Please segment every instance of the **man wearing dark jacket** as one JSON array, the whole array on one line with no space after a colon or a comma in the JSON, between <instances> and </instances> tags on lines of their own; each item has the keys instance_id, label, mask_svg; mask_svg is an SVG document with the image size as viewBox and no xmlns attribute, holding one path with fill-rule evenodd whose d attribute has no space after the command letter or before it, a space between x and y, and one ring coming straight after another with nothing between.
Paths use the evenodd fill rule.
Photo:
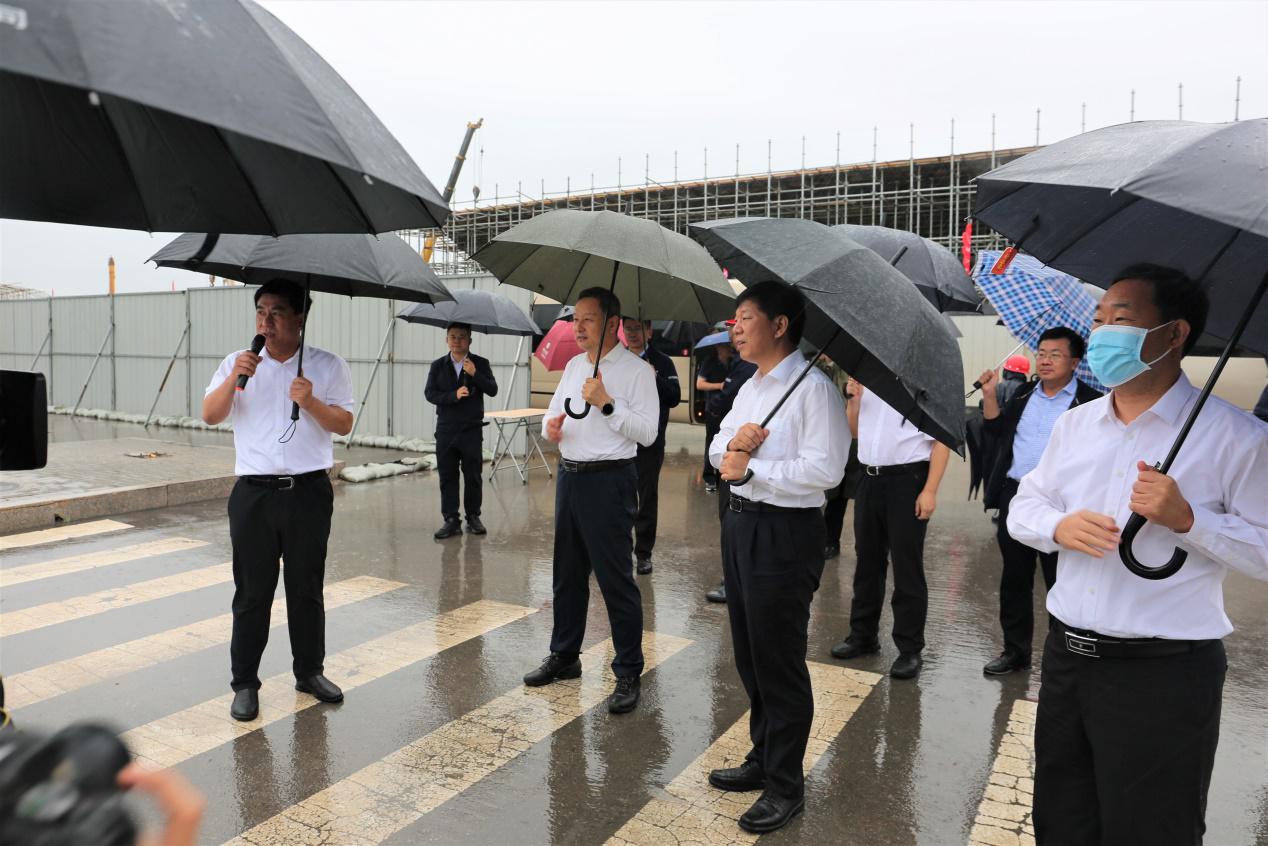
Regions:
<instances>
[{"instance_id":1,"label":"man wearing dark jacket","mask_svg":"<svg viewBox=\"0 0 1268 846\"><path fill-rule=\"evenodd\" d=\"M482 498L482 433L484 410L483 398L496 396L498 388L488 360L470 353L471 329L467 324L454 323L447 328L446 338L450 353L432 362L424 392L427 401L437 406L436 451L441 490L443 525L433 536L438 540L461 534L462 528L459 516L459 468L465 484L464 503L468 532L483 536L487 531L480 519Z\"/></svg>"},{"instance_id":2,"label":"man wearing dark jacket","mask_svg":"<svg viewBox=\"0 0 1268 846\"><path fill-rule=\"evenodd\" d=\"M1086 348L1083 337L1067 327L1057 327L1042 333L1036 357L1039 381L1027 384L1001 409L994 390L996 372L988 370L980 379L983 388L985 476L984 507L999 509L997 539L1004 564L1000 584L1000 620L1004 637L1004 652L984 667L985 675L999 676L1030 667L1033 632L1033 578L1037 558L1047 590L1051 589L1056 579L1057 553L1040 553L1009 536L1007 525L1008 508L1023 476L1038 464L1057 418L1068 409L1098 398L1101 394L1073 376Z\"/></svg>"},{"instance_id":3,"label":"man wearing dark jacket","mask_svg":"<svg viewBox=\"0 0 1268 846\"><path fill-rule=\"evenodd\" d=\"M652 573L652 552L655 544L658 512L658 485L665 452L665 434L670 410L681 402L680 383L674 363L669 357L650 346L651 330L650 322L624 317L623 326L627 348L652 366L656 375L655 379L659 405L657 438L651 446L638 445L636 462L638 474L638 511L635 521L635 542L636 574L645 575Z\"/></svg>"}]
</instances>

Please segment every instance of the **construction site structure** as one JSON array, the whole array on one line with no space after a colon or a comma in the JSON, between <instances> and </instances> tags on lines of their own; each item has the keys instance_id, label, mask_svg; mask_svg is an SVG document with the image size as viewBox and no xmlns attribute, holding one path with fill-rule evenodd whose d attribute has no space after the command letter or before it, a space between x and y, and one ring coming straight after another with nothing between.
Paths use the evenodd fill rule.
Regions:
<instances>
[{"instance_id":1,"label":"construction site structure","mask_svg":"<svg viewBox=\"0 0 1268 846\"><path fill-rule=\"evenodd\" d=\"M959 253L964 226L973 208L976 186L972 180L999 165L1037 150L1038 146L929 157L824 166L713 177L663 183L646 176L642 183L576 191L571 184L561 193L539 191L537 197L526 196L519 187L507 197L498 185L483 206L476 200L457 206L443 232L415 230L399 233L420 251L434 243L431 261L438 272L448 274L479 272L469 256L502 232L535 215L556 209L611 210L651 219L676 232L685 233L689 224L707 220L740 217L800 217L831 225L846 223L885 226L912 231ZM971 234L972 250L999 247L1002 239L980 224Z\"/></svg>"}]
</instances>

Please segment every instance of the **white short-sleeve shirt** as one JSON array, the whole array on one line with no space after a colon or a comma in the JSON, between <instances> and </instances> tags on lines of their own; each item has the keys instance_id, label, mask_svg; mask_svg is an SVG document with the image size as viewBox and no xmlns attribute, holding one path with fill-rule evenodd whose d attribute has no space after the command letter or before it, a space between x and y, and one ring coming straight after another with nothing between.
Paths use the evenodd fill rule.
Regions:
<instances>
[{"instance_id":1,"label":"white short-sleeve shirt","mask_svg":"<svg viewBox=\"0 0 1268 846\"><path fill-rule=\"evenodd\" d=\"M871 391L864 389L860 402L858 421L858 458L862 464L872 466L885 466L900 465L930 460L935 439L923 432Z\"/></svg>"},{"instance_id":2,"label":"white short-sleeve shirt","mask_svg":"<svg viewBox=\"0 0 1268 846\"><path fill-rule=\"evenodd\" d=\"M292 475L331 468L333 464L333 436L301 409L294 433L286 443L279 442L291 424L290 385L298 374L299 354L280 363L269 356L267 348L262 351L259 366L243 391L235 393L229 419L233 423L237 475ZM304 376L313 383L313 394L319 401L354 412L355 404L349 366L338 355L307 345L304 351ZM208 395L229 378L240 350L225 357L205 390Z\"/></svg>"}]
</instances>

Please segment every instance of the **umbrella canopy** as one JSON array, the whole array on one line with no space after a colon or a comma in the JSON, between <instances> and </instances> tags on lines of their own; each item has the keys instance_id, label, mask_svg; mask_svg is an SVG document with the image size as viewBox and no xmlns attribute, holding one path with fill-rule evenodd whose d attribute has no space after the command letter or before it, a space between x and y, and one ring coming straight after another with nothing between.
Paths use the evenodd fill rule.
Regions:
<instances>
[{"instance_id":1,"label":"umbrella canopy","mask_svg":"<svg viewBox=\"0 0 1268 846\"><path fill-rule=\"evenodd\" d=\"M885 261L890 262L901 253L901 257L893 266L916 285L922 294L941 312L978 312L982 298L958 259L945 248L912 232L885 227L848 224L841 224L832 228L842 230L849 238L879 254Z\"/></svg>"},{"instance_id":2,"label":"umbrella canopy","mask_svg":"<svg viewBox=\"0 0 1268 846\"><path fill-rule=\"evenodd\" d=\"M710 322L732 314L735 294L705 250L688 238L667 229L653 221L607 211L592 212L562 209L541 214L503 232L472 256L504 283L524 288L565 303L574 303L578 292L592 286L614 289L626 314L642 318Z\"/></svg>"},{"instance_id":3,"label":"umbrella canopy","mask_svg":"<svg viewBox=\"0 0 1268 846\"><path fill-rule=\"evenodd\" d=\"M1096 130L1057 143L1013 161L977 179L976 217L1046 264L1102 287L1109 287L1118 271L1135 262L1148 262L1179 269L1206 285L1212 299L1206 332L1227 341L1268 267L1268 117L1223 125L1175 121L1143 121ZM1261 302L1249 321L1240 345L1268 355L1268 303Z\"/></svg>"},{"instance_id":4,"label":"umbrella canopy","mask_svg":"<svg viewBox=\"0 0 1268 846\"><path fill-rule=\"evenodd\" d=\"M1076 278L1047 267L1030 256L1018 256L1002 274L994 274L990 272L1002 252L986 250L979 253L974 275L1008 331L1032 350L1037 351L1040 336L1049 329L1061 326L1070 328L1086 339L1091 332L1094 313L1099 296L1092 296ZM1096 379L1086 361L1082 359L1076 372L1077 379L1103 392L1105 388Z\"/></svg>"},{"instance_id":5,"label":"umbrella canopy","mask_svg":"<svg viewBox=\"0 0 1268 846\"><path fill-rule=\"evenodd\" d=\"M406 300L425 303L454 301L454 296L417 252L396 235L375 236L360 234L288 235L277 238L245 235L206 236L200 233L186 233L172 241L149 259L158 265L196 271L257 285L281 276L311 290L334 294ZM208 240L213 246L205 252Z\"/></svg>"},{"instance_id":6,"label":"umbrella canopy","mask_svg":"<svg viewBox=\"0 0 1268 846\"><path fill-rule=\"evenodd\" d=\"M488 334L527 336L541 334L541 330L514 302L504 295L496 292L468 289L453 289L451 293L454 301L434 304L419 303L401 310L397 317L408 322L445 328L454 323L464 323L471 326L472 331Z\"/></svg>"},{"instance_id":7,"label":"umbrella canopy","mask_svg":"<svg viewBox=\"0 0 1268 846\"><path fill-rule=\"evenodd\" d=\"M654 336L670 346L684 354L695 346L696 342L712 332L712 324L678 320L671 321L653 321L652 325Z\"/></svg>"},{"instance_id":8,"label":"umbrella canopy","mask_svg":"<svg viewBox=\"0 0 1268 846\"><path fill-rule=\"evenodd\" d=\"M558 371L563 369L571 359L583 352L575 339L571 322L560 320L555 323L542 339L534 353L534 355L548 371Z\"/></svg>"},{"instance_id":9,"label":"umbrella canopy","mask_svg":"<svg viewBox=\"0 0 1268 846\"><path fill-rule=\"evenodd\" d=\"M9 165L0 169L0 217L158 231L197 231L263 234L376 232L443 225L449 206L402 147L349 85L302 39L252 0L204 2L40 0L15 11L22 17L0 25L0 146Z\"/></svg>"},{"instance_id":10,"label":"umbrella canopy","mask_svg":"<svg viewBox=\"0 0 1268 846\"><path fill-rule=\"evenodd\" d=\"M1179 121L1146 121L1110 127L1062 141L1016 160L979 178L975 216L1047 264L1107 288L1121 269L1136 262L1148 262L1182 270L1207 288L1211 303L1206 332L1229 341L1166 458L1156 468L1167 474L1236 344L1268 355L1268 190L1268 117L1231 124L1203 124ZM1134 512L1123 529L1119 552L1126 568L1147 579L1163 579L1179 571L1188 553L1177 547L1169 561L1158 567L1137 561L1131 546L1146 520Z\"/></svg>"},{"instance_id":11,"label":"umbrella canopy","mask_svg":"<svg viewBox=\"0 0 1268 846\"><path fill-rule=\"evenodd\" d=\"M718 261L749 284L772 278L795 286L809 300L804 337L818 346L832 360L924 432L960 453L964 439L964 403L961 389L962 367L959 346L950 333L945 320L905 277L874 252L848 238L842 231L803 219L742 218L693 224L690 229Z\"/></svg>"},{"instance_id":12,"label":"umbrella canopy","mask_svg":"<svg viewBox=\"0 0 1268 846\"><path fill-rule=\"evenodd\" d=\"M730 335L729 331L716 332L705 337L695 344L694 350L699 351L730 342Z\"/></svg>"}]
</instances>

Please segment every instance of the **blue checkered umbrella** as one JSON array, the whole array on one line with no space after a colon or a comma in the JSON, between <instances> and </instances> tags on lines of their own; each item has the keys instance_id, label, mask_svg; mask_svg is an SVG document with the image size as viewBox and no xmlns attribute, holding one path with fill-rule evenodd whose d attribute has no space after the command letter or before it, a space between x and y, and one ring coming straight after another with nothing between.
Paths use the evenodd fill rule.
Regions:
<instances>
[{"instance_id":1,"label":"blue checkered umbrella","mask_svg":"<svg viewBox=\"0 0 1268 846\"><path fill-rule=\"evenodd\" d=\"M997 249L980 251L973 275L976 283L996 310L1008 331L1033 351L1037 349L1040 337L1046 330L1060 326L1071 328L1086 339L1090 335L1097 300L1077 278L1043 265L1031 256L1017 255L1004 273L993 275L991 270L1001 254ZM1080 362L1076 374L1078 379L1101 391L1106 389L1095 379L1085 359Z\"/></svg>"},{"instance_id":2,"label":"blue checkered umbrella","mask_svg":"<svg viewBox=\"0 0 1268 846\"><path fill-rule=\"evenodd\" d=\"M698 351L707 348L730 342L730 335L729 331L719 331L706 336L695 344L694 350Z\"/></svg>"}]
</instances>

